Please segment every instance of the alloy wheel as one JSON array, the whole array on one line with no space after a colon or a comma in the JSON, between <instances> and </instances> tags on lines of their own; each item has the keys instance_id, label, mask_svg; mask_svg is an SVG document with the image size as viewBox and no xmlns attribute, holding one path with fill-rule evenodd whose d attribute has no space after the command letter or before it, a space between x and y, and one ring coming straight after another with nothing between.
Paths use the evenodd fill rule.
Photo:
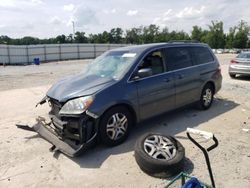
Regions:
<instances>
[{"instance_id":1,"label":"alloy wheel","mask_svg":"<svg viewBox=\"0 0 250 188\"><path fill-rule=\"evenodd\" d=\"M153 135L145 139L144 144L144 149L147 154L153 158L157 159L168 160L173 159L176 155L176 148L174 144L167 138L163 136L159 135Z\"/></svg>"},{"instance_id":2,"label":"alloy wheel","mask_svg":"<svg viewBox=\"0 0 250 188\"><path fill-rule=\"evenodd\" d=\"M116 113L110 117L108 121L107 126L106 132L108 136L111 140L117 140L123 136L127 132L128 124L128 120L126 116L124 114L120 113Z\"/></svg>"},{"instance_id":3,"label":"alloy wheel","mask_svg":"<svg viewBox=\"0 0 250 188\"><path fill-rule=\"evenodd\" d=\"M212 94L213 96L211 89L209 88L207 88L204 93L203 96L203 101L205 106L209 106L212 100Z\"/></svg>"}]
</instances>

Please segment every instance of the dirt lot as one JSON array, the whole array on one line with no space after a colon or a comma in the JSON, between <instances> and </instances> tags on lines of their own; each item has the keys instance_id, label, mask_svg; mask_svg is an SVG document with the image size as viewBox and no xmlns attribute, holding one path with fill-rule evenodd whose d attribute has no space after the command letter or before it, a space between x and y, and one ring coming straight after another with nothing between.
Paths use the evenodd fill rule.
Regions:
<instances>
[{"instance_id":1,"label":"dirt lot","mask_svg":"<svg viewBox=\"0 0 250 188\"><path fill-rule=\"evenodd\" d=\"M234 55L217 55L221 64L223 76L223 87L217 95L212 108L207 111L199 111L190 107L166 114L156 119L146 122L142 125L135 127L127 142L117 147L110 148L100 145L90 150L80 157L73 159L67 157L62 154L54 155L49 150L51 145L31 132L20 130L15 127L16 123L32 125L38 115L43 116L48 112L48 106L35 107L36 102L44 96L47 90L55 81L64 76L80 72L88 60L50 63L37 66L26 66L0 67L0 133L0 187L114 187L163 187L167 181L150 177L141 171L134 160L133 147L136 139L141 135L149 131L164 133L177 136L186 149L186 161L185 170L190 173L199 177L206 182L210 183L203 156L199 150L186 139L185 131L186 127L193 127L212 132L217 136L220 143L218 149L210 152L211 160L217 187L237 187L236 185L243 187L250 187L250 133L241 129L250 129L250 77L232 79L227 75L228 63Z\"/></svg>"}]
</instances>

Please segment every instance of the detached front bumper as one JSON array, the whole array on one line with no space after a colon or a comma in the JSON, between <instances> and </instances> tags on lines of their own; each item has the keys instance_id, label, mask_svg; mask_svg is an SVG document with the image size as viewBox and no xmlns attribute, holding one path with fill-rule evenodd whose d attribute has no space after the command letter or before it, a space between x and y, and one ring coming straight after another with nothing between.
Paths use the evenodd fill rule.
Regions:
<instances>
[{"instance_id":1,"label":"detached front bumper","mask_svg":"<svg viewBox=\"0 0 250 188\"><path fill-rule=\"evenodd\" d=\"M51 122L47 123L46 123L44 118L39 117L38 119L37 117L37 123L31 127L30 127L26 125L17 125L17 127L25 130L37 132L40 136L52 144L50 151L59 151L71 157L79 156L81 154L90 147L94 144L97 136L97 132L94 127L90 127L96 125L90 125L89 117L87 116L81 120L82 124L79 124L80 129L77 129L79 134L75 134L68 132L68 122L65 122L60 120L55 117L51 118ZM57 127L62 127L60 128Z\"/></svg>"},{"instance_id":2,"label":"detached front bumper","mask_svg":"<svg viewBox=\"0 0 250 188\"><path fill-rule=\"evenodd\" d=\"M87 111L82 114L78 115L66 116L60 116L59 112L62 106L62 104L52 98L44 97L37 105L41 105L49 101L51 107L51 111L49 112L50 122L46 124L45 118L39 117L36 119L37 123L31 127L27 125L17 125L17 127L25 130L37 132L39 135L53 145L50 150L53 151L59 151L71 157L74 157L79 155L94 144L97 136L98 130L98 116L95 116L94 114Z\"/></svg>"}]
</instances>

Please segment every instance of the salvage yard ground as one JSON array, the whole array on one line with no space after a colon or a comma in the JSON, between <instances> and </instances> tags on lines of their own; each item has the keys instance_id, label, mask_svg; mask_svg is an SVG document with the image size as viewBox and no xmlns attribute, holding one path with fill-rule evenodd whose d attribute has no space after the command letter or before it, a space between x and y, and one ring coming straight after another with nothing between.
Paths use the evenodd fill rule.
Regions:
<instances>
[{"instance_id":1,"label":"salvage yard ground","mask_svg":"<svg viewBox=\"0 0 250 188\"><path fill-rule=\"evenodd\" d=\"M139 136L147 132L159 132L176 136L185 147L187 160L184 167L187 172L197 176L206 182L210 183L203 155L190 141L186 139L185 128L191 127L213 132L219 140L219 147L209 153L217 187L250 187L250 96L250 77L244 77L232 80L227 74L228 64L231 58L235 56L231 54L217 54L222 69L223 79L222 88L216 96L213 106L207 111L199 111L192 107L181 109L148 121L135 127L129 138L124 144L111 148L100 145L88 151L78 158L69 158L62 154L54 155L48 149L52 146L32 132L24 131L15 127L17 123L33 125L37 116L45 116L50 108L46 105L35 108L36 103L44 96L49 87L59 79L67 75L79 73L90 60L69 61L49 63L38 66L0 66L0 157L0 187L69 187L162 187L166 184L166 180L153 178L143 173L136 164L133 154L133 149L135 141Z\"/></svg>"}]
</instances>

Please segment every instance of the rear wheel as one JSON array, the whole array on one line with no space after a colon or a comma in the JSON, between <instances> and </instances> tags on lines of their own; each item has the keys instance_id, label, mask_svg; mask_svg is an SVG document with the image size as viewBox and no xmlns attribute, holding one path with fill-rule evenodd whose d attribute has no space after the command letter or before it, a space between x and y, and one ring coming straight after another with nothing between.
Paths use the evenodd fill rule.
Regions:
<instances>
[{"instance_id":1,"label":"rear wheel","mask_svg":"<svg viewBox=\"0 0 250 188\"><path fill-rule=\"evenodd\" d=\"M235 78L236 76L236 74L229 73L229 75L231 78Z\"/></svg>"},{"instance_id":2,"label":"rear wheel","mask_svg":"<svg viewBox=\"0 0 250 188\"><path fill-rule=\"evenodd\" d=\"M214 86L213 88L212 84L209 83L205 85L202 91L199 102L198 103L198 108L202 110L206 110L209 109L212 104L214 96Z\"/></svg>"},{"instance_id":3,"label":"rear wheel","mask_svg":"<svg viewBox=\"0 0 250 188\"><path fill-rule=\"evenodd\" d=\"M129 110L123 106L120 106L112 108L106 112L105 113L102 117L100 123L100 127L99 131L101 139L102 142L106 145L113 146L118 145L125 141L128 136L131 127L133 122L132 116Z\"/></svg>"}]
</instances>

